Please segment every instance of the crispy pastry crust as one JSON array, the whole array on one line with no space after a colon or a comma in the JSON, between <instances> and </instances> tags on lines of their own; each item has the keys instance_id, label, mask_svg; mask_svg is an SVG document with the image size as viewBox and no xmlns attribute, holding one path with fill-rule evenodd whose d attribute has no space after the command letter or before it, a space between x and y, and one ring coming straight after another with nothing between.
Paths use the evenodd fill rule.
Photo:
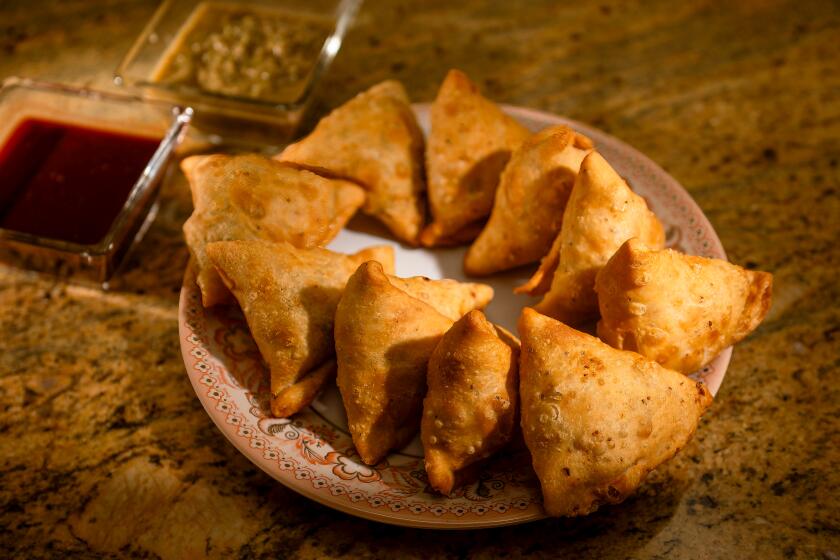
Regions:
<instances>
[{"instance_id":1,"label":"crispy pastry crust","mask_svg":"<svg viewBox=\"0 0 840 560\"><path fill-rule=\"evenodd\" d=\"M588 138L563 125L546 128L524 142L513 154L501 177L491 215L484 229L465 255L464 269L467 274L478 276L488 275L536 261L546 254L560 231L564 212L583 159L594 147Z\"/></svg>"},{"instance_id":2,"label":"crispy pastry crust","mask_svg":"<svg viewBox=\"0 0 840 560\"><path fill-rule=\"evenodd\" d=\"M596 282L601 317L597 329L599 336L613 347L636 351L668 368L688 374L700 369L727 347L742 340L759 325L769 311L772 297L772 275L766 272L746 270L723 260L690 256L671 250L648 250L639 240L631 239L622 246L598 274Z\"/></svg>"},{"instance_id":3,"label":"crispy pastry crust","mask_svg":"<svg viewBox=\"0 0 840 560\"><path fill-rule=\"evenodd\" d=\"M519 329L522 340L520 373L521 424L526 443L531 453L534 468L541 482L546 513L553 516L576 516L591 513L602 503L620 503L639 486L649 472L676 454L692 437L700 417L713 399L704 385L632 352L614 349L595 338L575 330L527 307L520 316Z\"/></svg>"},{"instance_id":4,"label":"crispy pastry crust","mask_svg":"<svg viewBox=\"0 0 840 560\"><path fill-rule=\"evenodd\" d=\"M425 454L425 466L430 485L442 494L449 494L455 486L469 482L475 473L473 467L505 446L512 440L516 426L518 402L518 366L519 344L514 337L489 322L481 311L473 310L457 321L443 337L433 352L428 365L428 390L424 400L421 438Z\"/></svg>"},{"instance_id":5,"label":"crispy pastry crust","mask_svg":"<svg viewBox=\"0 0 840 560\"><path fill-rule=\"evenodd\" d=\"M228 241L211 243L206 248L209 259L240 304L253 337L270 370L272 400L271 409L274 416L287 417L306 407L335 372L333 334L333 326L336 309L347 280L361 263L375 259L392 272L394 264L393 250L389 245L367 248L353 255L346 255L319 248L299 249L287 243L257 241Z\"/></svg>"},{"instance_id":6,"label":"crispy pastry crust","mask_svg":"<svg viewBox=\"0 0 840 560\"><path fill-rule=\"evenodd\" d=\"M480 232L480 226L490 213L500 176L512 153L531 134L528 130L502 111L496 104L482 96L476 87L462 71L452 69L447 74L431 107L431 126L426 153L426 162L430 207L434 221L424 231L420 241L427 247L470 241Z\"/></svg>"},{"instance_id":7,"label":"crispy pastry crust","mask_svg":"<svg viewBox=\"0 0 840 560\"><path fill-rule=\"evenodd\" d=\"M273 241L286 241L297 247L322 246L334 238L365 200L365 193L360 187L347 181L324 178L308 171L297 169L258 155L231 156L217 154L206 156L193 156L183 160L180 165L188 180L192 193L194 211L183 227L186 241L197 268L197 283L201 292L203 305L207 307L232 301L232 297L206 255L206 245L214 241L263 239Z\"/></svg>"},{"instance_id":8,"label":"crispy pastry crust","mask_svg":"<svg viewBox=\"0 0 840 560\"><path fill-rule=\"evenodd\" d=\"M424 185L422 176L424 140L404 88L399 82L388 79L359 94L323 118L309 135L285 149L277 158L326 174L356 181L366 189L368 195L362 210L383 222L398 239L413 245L417 243L425 218Z\"/></svg>"},{"instance_id":9,"label":"crispy pastry crust","mask_svg":"<svg viewBox=\"0 0 840 560\"><path fill-rule=\"evenodd\" d=\"M364 462L372 465L383 459L390 450L402 447L415 435L420 425L422 403L426 388L426 375L428 360L441 338L454 322L445 313L475 305L483 305L474 287L455 287L451 282L422 279L400 279L388 276L377 262L369 262L360 266L350 279L338 305L335 322L335 340L338 368L337 380L347 414L349 427L356 449ZM436 296L445 293L451 298L463 297L463 302L438 302ZM424 285L422 290L416 290L418 284Z\"/></svg>"},{"instance_id":10,"label":"crispy pastry crust","mask_svg":"<svg viewBox=\"0 0 840 560\"><path fill-rule=\"evenodd\" d=\"M536 309L540 312L570 324L578 324L597 316L598 304L594 289L595 275L627 238L636 237L652 248L664 247L664 230L658 219L648 208L643 198L633 192L626 183L596 151L585 157L565 210L560 234L537 272L527 284L518 288L515 292L538 295L546 286L550 286Z\"/></svg>"}]
</instances>

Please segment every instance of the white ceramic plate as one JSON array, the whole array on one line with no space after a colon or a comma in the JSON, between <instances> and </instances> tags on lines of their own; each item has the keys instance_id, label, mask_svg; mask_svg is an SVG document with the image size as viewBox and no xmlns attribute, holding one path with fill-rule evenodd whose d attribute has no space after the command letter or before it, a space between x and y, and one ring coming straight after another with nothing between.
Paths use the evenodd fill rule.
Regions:
<instances>
[{"instance_id":1,"label":"white ceramic plate","mask_svg":"<svg viewBox=\"0 0 840 560\"><path fill-rule=\"evenodd\" d=\"M515 524L544 518L538 482L528 463L527 452L511 453L491 461L474 484L458 489L451 497L441 497L428 488L418 439L374 468L362 464L354 450L337 388L331 385L308 409L290 419L271 418L268 405L268 376L239 309L234 307L203 309L192 273L185 274L179 307L180 341L186 369L200 402L221 431L244 455L276 480L309 498L346 513L381 522L424 528L468 529ZM690 254L726 258L718 237L698 206L677 182L647 157L607 134L568 119L523 108L505 107L506 111L535 132L551 124L565 123L592 138L600 152L647 202L666 227L668 245ZM365 219L356 219L328 247L347 254L373 244L391 243L396 251L396 273L401 276L422 275L433 278L465 279L461 264L465 248L435 250L407 248L390 239L382 228ZM495 288L495 298L486 311L488 318L514 331L520 309L536 300L512 294L512 288L529 278L533 266L482 280ZM703 379L713 394L718 391L731 356L731 347L693 377ZM429 131L428 104L413 106L422 128Z\"/></svg>"}]
</instances>

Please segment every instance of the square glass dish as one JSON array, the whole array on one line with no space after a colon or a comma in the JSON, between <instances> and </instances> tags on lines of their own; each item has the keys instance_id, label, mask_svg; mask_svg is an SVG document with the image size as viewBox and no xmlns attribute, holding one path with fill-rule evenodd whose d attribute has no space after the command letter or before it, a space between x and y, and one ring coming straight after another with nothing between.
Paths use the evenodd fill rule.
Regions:
<instances>
[{"instance_id":1,"label":"square glass dish","mask_svg":"<svg viewBox=\"0 0 840 560\"><path fill-rule=\"evenodd\" d=\"M313 90L339 50L346 31L362 0L252 0L236 1L204 0L164 0L115 71L115 83L131 88L145 97L193 107L195 111L194 127L204 132L210 141L279 147L291 138L312 98Z\"/></svg>"},{"instance_id":2,"label":"square glass dish","mask_svg":"<svg viewBox=\"0 0 840 560\"><path fill-rule=\"evenodd\" d=\"M16 266L107 286L107 282L133 243L140 239L153 218L157 192L175 150L181 142L193 111L132 97L13 77L5 80L0 87L0 260Z\"/></svg>"}]
</instances>

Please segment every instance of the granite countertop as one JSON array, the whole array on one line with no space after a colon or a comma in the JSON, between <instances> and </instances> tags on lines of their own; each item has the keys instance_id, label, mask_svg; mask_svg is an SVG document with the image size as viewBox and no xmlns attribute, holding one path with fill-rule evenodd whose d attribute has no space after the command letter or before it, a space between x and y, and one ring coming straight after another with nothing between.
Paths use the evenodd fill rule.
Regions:
<instances>
[{"instance_id":1,"label":"granite countertop","mask_svg":"<svg viewBox=\"0 0 840 560\"><path fill-rule=\"evenodd\" d=\"M334 511L299 496L263 474L229 444L203 411L185 374L178 344L177 297L187 256L179 228L190 211L189 193L182 179L165 184L158 218L108 294L0 266L0 555L30 558L124 556L175 558L224 557L394 557L747 558L840 558L840 281L840 40L840 5L830 0L519 2L368 1L321 91L315 108L323 111L387 76L403 80L414 100L430 100L447 68L462 67L495 100L563 114L599 126L649 155L686 186L714 225L732 262L775 273L774 305L764 324L736 349L723 386L691 444L652 477L635 498L582 519L549 520L516 527L471 532L431 533L366 522ZM0 76L16 74L102 86L155 7L150 0L31 2L13 0L0 3Z\"/></svg>"}]
</instances>

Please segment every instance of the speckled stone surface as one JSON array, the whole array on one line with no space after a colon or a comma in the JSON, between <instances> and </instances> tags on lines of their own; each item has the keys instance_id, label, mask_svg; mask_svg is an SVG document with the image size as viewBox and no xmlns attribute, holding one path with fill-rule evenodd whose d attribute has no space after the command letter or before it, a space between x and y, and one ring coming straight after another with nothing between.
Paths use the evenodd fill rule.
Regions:
<instances>
[{"instance_id":1,"label":"speckled stone surface","mask_svg":"<svg viewBox=\"0 0 840 560\"><path fill-rule=\"evenodd\" d=\"M684 558L840 558L840 197L840 5L831 1L799 0L576 2L388 2L368 1L315 105L322 111L386 76L403 80L416 101L430 99L448 67L462 67L496 100L564 114L596 125L644 151L683 183L711 219L732 261L776 274L774 306L765 323L737 349L720 393L691 444L652 477L636 497L584 519L550 520L518 527L472 532L424 532L375 524L340 514L296 495L257 470L224 439L201 409L183 370L177 335L177 298L187 254L179 229L190 210L189 195L181 179L165 185L159 217L108 294L0 267L0 556L30 558L124 556L175 558L455 557ZM32 2L13 0L0 3L0 75L20 74L68 82L107 85L111 71L155 7L147 0Z\"/></svg>"}]
</instances>

